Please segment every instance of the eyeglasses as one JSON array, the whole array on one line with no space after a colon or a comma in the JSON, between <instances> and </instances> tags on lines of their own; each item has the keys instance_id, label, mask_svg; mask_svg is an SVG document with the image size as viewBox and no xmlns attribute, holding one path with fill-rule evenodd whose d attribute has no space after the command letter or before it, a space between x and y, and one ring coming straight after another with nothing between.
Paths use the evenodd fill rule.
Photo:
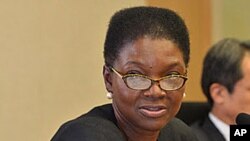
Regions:
<instances>
[{"instance_id":1,"label":"eyeglasses","mask_svg":"<svg viewBox=\"0 0 250 141\"><path fill-rule=\"evenodd\" d=\"M186 76L182 75L174 74L168 75L159 79L155 80L147 76L139 74L129 74L123 75L121 74L117 71L114 68L110 67L111 70L121 78L122 78L127 87L136 90L144 90L149 89L152 85L154 83L159 83L160 88L164 90L171 91L177 90L181 88L185 83L188 78Z\"/></svg>"}]
</instances>

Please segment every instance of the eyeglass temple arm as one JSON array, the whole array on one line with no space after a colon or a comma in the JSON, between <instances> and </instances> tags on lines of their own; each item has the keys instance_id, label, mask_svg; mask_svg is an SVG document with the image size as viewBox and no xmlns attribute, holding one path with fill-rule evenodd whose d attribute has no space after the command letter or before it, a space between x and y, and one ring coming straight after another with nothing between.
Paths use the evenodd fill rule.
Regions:
<instances>
[{"instance_id":1,"label":"eyeglass temple arm","mask_svg":"<svg viewBox=\"0 0 250 141\"><path fill-rule=\"evenodd\" d=\"M110 69L114 72L120 77L122 78L123 76L113 68L111 66Z\"/></svg>"}]
</instances>

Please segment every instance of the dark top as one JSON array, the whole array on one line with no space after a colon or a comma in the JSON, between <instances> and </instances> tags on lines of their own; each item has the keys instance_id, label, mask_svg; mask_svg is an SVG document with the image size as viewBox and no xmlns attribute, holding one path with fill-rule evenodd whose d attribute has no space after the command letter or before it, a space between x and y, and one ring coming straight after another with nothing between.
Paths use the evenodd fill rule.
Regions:
<instances>
[{"instance_id":1,"label":"dark top","mask_svg":"<svg viewBox=\"0 0 250 141\"><path fill-rule=\"evenodd\" d=\"M87 113L81 116L62 125L54 136L50 141L127 141L120 130L117 125L116 120L113 109L111 104L107 104L102 106L96 107ZM158 141L197 141L196 137L188 126L180 120L175 118L169 122L160 132L158 139Z\"/></svg>"},{"instance_id":2,"label":"dark top","mask_svg":"<svg viewBox=\"0 0 250 141\"><path fill-rule=\"evenodd\" d=\"M209 118L208 115L207 117L196 122L191 125L191 127L196 135L199 141L226 141L224 137L220 132Z\"/></svg>"}]
</instances>

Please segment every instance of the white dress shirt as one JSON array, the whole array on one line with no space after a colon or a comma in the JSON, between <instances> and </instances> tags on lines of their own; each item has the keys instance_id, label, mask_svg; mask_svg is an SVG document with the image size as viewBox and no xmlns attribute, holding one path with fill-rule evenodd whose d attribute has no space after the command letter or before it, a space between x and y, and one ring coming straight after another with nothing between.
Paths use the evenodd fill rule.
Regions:
<instances>
[{"instance_id":1,"label":"white dress shirt","mask_svg":"<svg viewBox=\"0 0 250 141\"><path fill-rule=\"evenodd\" d=\"M225 123L210 112L209 115L210 120L211 120L216 127L224 137L226 140L226 141L230 141L230 129L229 125Z\"/></svg>"}]
</instances>

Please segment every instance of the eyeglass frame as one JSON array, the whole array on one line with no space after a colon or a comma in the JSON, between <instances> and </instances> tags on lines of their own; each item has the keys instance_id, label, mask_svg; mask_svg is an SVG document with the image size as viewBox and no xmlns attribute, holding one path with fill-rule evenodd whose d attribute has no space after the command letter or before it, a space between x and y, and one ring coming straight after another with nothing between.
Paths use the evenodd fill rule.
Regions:
<instances>
[{"instance_id":1,"label":"eyeglass frame","mask_svg":"<svg viewBox=\"0 0 250 141\"><path fill-rule=\"evenodd\" d=\"M116 73L114 74L117 74L121 79L122 77L122 79L128 88L135 90L146 90L150 88L151 88L154 83L158 83L160 88L163 90L168 91L174 91L179 89L183 87L188 79L189 78L185 75L177 74L172 74L162 77L158 79L153 79L150 77L145 75L139 74L127 74L123 75L117 71L117 70L112 67L107 67L112 71ZM126 78L128 77L132 77L133 76L137 76L147 79L151 81L151 85L147 88L143 89L136 89L129 87L129 84L128 86ZM183 80L182 86L181 84L180 87L177 88L172 90L166 90L161 87L160 81L166 78L172 78L170 77L175 77L182 78Z\"/></svg>"}]
</instances>

